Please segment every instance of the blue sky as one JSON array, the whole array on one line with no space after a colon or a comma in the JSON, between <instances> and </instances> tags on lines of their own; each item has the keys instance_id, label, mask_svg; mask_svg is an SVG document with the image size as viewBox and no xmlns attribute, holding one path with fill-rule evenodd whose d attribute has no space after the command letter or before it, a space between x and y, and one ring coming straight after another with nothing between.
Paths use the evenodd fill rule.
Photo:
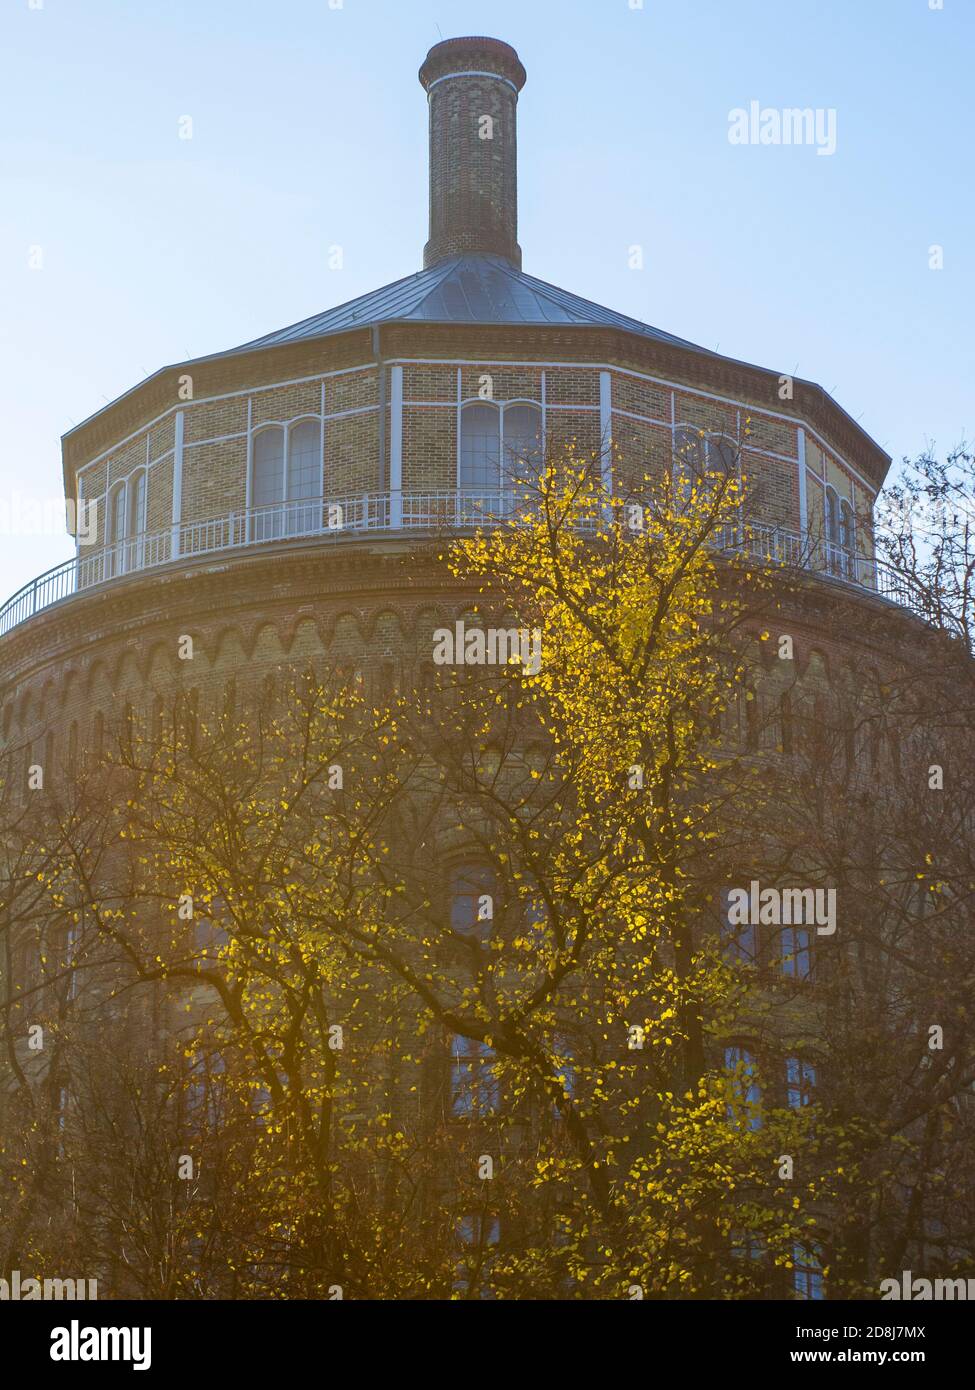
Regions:
<instances>
[{"instance_id":1,"label":"blue sky","mask_svg":"<svg viewBox=\"0 0 975 1390\"><path fill-rule=\"evenodd\" d=\"M0 38L0 598L73 552L64 535L4 535L3 517L60 495L60 434L164 364L230 347L418 269L427 232L426 103L415 72L438 38L485 32L515 44L530 75L520 103L520 236L526 271L721 352L818 381L896 458L973 436L975 258L971 78L975 49L975 0L811 0L632 0L299 0L39 0L1 0ZM813 146L731 145L728 113L750 104L835 110L837 152L821 157ZM327 268L331 245L343 246L344 269ZM943 270L929 269L930 246L943 246ZM643 247L643 270L628 268L631 246ZM181 117L192 117L192 139L180 139Z\"/></svg>"}]
</instances>

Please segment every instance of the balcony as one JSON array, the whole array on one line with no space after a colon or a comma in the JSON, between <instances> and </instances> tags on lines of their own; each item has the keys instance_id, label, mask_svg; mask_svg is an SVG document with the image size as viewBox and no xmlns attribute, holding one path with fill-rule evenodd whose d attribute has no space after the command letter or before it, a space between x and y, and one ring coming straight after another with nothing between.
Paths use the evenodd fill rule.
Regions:
<instances>
[{"instance_id":1,"label":"balcony","mask_svg":"<svg viewBox=\"0 0 975 1390\"><path fill-rule=\"evenodd\" d=\"M340 498L316 498L252 508L132 537L105 547L86 551L44 573L13 595L0 609L0 636L38 613L72 597L128 576L172 564L185 564L199 557L317 538L333 541L344 537L469 532L515 515L525 504L509 491L489 493L454 490L418 493L376 493ZM797 533L775 526L751 522L740 527L724 527L714 538L718 548L727 553L745 553L758 561L817 572L848 586L869 590L882 599L919 611L903 580L872 560L832 545L812 545Z\"/></svg>"}]
</instances>

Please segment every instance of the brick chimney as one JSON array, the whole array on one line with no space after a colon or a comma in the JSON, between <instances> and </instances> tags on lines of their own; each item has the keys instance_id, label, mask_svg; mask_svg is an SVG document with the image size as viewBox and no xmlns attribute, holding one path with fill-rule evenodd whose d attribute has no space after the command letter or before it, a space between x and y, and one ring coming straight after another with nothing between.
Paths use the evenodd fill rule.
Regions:
<instances>
[{"instance_id":1,"label":"brick chimney","mask_svg":"<svg viewBox=\"0 0 975 1390\"><path fill-rule=\"evenodd\" d=\"M419 72L419 80L428 94L430 141L430 237L424 252L425 268L453 255L488 254L501 256L521 268L521 250L517 241L517 146L516 117L518 97L527 75L514 49L502 41L481 37L447 39L431 48Z\"/></svg>"}]
</instances>

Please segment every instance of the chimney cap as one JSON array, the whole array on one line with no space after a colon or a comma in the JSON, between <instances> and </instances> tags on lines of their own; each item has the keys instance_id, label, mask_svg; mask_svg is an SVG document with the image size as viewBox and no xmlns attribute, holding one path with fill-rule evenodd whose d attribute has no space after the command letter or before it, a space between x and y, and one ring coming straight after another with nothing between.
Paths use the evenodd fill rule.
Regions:
<instances>
[{"instance_id":1,"label":"chimney cap","mask_svg":"<svg viewBox=\"0 0 975 1390\"><path fill-rule=\"evenodd\" d=\"M514 48L502 41L488 37L473 36L449 39L432 46L419 71L419 80L427 92L435 81L450 74L487 71L506 78L519 92L525 84L528 75Z\"/></svg>"}]
</instances>

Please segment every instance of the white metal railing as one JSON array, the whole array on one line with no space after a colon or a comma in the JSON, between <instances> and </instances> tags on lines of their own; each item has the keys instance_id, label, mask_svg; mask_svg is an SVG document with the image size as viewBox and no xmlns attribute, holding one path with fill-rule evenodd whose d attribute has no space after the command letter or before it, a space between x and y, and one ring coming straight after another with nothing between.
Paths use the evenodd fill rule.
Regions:
<instances>
[{"instance_id":1,"label":"white metal railing","mask_svg":"<svg viewBox=\"0 0 975 1390\"><path fill-rule=\"evenodd\" d=\"M51 569L20 589L0 609L0 636L38 612L73 595L127 575L185 559L227 551L318 536L338 537L373 532L467 530L529 512L526 501L509 490L486 492L453 489L444 491L368 493L348 497L304 499L245 509L136 536L80 555ZM818 571L848 584L866 588L895 603L916 608L905 583L872 560L830 544L812 543L788 529L756 522L722 528L715 536L716 547L729 553L746 553L764 562Z\"/></svg>"}]
</instances>

